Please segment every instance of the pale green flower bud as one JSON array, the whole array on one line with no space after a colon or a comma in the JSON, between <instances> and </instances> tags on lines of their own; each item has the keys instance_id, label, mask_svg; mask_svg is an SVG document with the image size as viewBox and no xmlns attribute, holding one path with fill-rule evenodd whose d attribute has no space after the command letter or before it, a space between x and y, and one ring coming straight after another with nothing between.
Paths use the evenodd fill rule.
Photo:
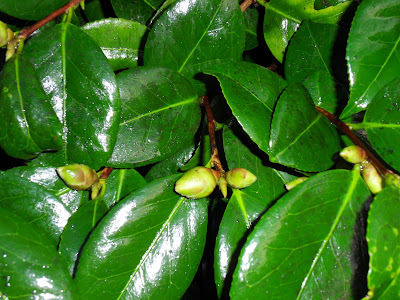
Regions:
<instances>
[{"instance_id":1,"label":"pale green flower bud","mask_svg":"<svg viewBox=\"0 0 400 300\"><path fill-rule=\"evenodd\" d=\"M287 183L286 185L285 183L285 188L288 190L290 190L294 188L295 187L308 179L308 177L299 177L292 181Z\"/></svg>"},{"instance_id":2,"label":"pale green flower bud","mask_svg":"<svg viewBox=\"0 0 400 300\"><path fill-rule=\"evenodd\" d=\"M351 145L342 149L341 153L340 151L340 156L345 160L351 163L356 164L360 163L366 158L366 154L365 150L360 147L355 145Z\"/></svg>"},{"instance_id":3,"label":"pale green flower bud","mask_svg":"<svg viewBox=\"0 0 400 300\"><path fill-rule=\"evenodd\" d=\"M234 168L226 173L226 180L229 185L234 188L239 189L245 188L249 186L254 183L257 179L257 177L249 171L243 168Z\"/></svg>"},{"instance_id":4,"label":"pale green flower bud","mask_svg":"<svg viewBox=\"0 0 400 300\"><path fill-rule=\"evenodd\" d=\"M95 171L89 167L85 165L79 164L72 164L66 166L57 168L57 172L58 174L68 187L78 190L86 190L92 187L94 183L98 182L98 177Z\"/></svg>"},{"instance_id":5,"label":"pale green flower bud","mask_svg":"<svg viewBox=\"0 0 400 300\"><path fill-rule=\"evenodd\" d=\"M361 174L367 186L372 193L375 194L379 193L382 190L383 186L383 182L382 177L381 177L376 169L371 163L364 161L362 165L362 167Z\"/></svg>"},{"instance_id":6,"label":"pale green flower bud","mask_svg":"<svg viewBox=\"0 0 400 300\"><path fill-rule=\"evenodd\" d=\"M181 195L189 198L198 199L203 198L209 196L213 192L216 187L218 180L218 172L214 170L204 167L198 166L184 173L180 179L176 182L175 187L175 191Z\"/></svg>"},{"instance_id":7,"label":"pale green flower bud","mask_svg":"<svg viewBox=\"0 0 400 300\"><path fill-rule=\"evenodd\" d=\"M222 177L219 178L218 185L220 190L224 198L227 198L227 182L225 178L225 177L220 176Z\"/></svg>"},{"instance_id":8,"label":"pale green flower bud","mask_svg":"<svg viewBox=\"0 0 400 300\"><path fill-rule=\"evenodd\" d=\"M9 41L8 38L9 33L8 32L8 28L6 24L1 21L0 22L0 47L1 47L5 46L8 42Z\"/></svg>"}]
</instances>

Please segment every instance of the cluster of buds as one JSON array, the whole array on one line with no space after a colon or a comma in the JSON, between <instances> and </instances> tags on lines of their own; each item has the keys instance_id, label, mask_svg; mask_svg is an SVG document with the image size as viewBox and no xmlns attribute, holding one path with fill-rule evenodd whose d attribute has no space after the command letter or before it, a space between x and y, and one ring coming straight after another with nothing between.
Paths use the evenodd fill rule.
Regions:
<instances>
[{"instance_id":1,"label":"cluster of buds","mask_svg":"<svg viewBox=\"0 0 400 300\"><path fill-rule=\"evenodd\" d=\"M15 52L18 42L15 38L15 36L13 32L6 24L1 21L0 22L0 47L7 48L6 55L6 62L9 58L13 57L12 56Z\"/></svg>"},{"instance_id":2,"label":"cluster of buds","mask_svg":"<svg viewBox=\"0 0 400 300\"><path fill-rule=\"evenodd\" d=\"M217 185L218 185L224 197L227 198L227 185L228 185L236 189L241 189L249 186L257 180L257 177L248 170L241 168L235 168L227 172L224 176L220 176L217 171L209 168L198 166L184 173L180 179L175 183L175 191L185 197L193 199L198 199L207 197L214 191Z\"/></svg>"},{"instance_id":3,"label":"cluster of buds","mask_svg":"<svg viewBox=\"0 0 400 300\"><path fill-rule=\"evenodd\" d=\"M381 176L373 165L373 164L368 161L367 156L365 150L358 146L353 145L345 148L340 152L340 156L345 160L351 163L359 165L361 170L361 174L367 186L373 194L377 194L382 190L383 186L383 180Z\"/></svg>"},{"instance_id":4,"label":"cluster of buds","mask_svg":"<svg viewBox=\"0 0 400 300\"><path fill-rule=\"evenodd\" d=\"M91 198L94 199L97 197L101 188L101 183L99 182L99 178L96 172L88 166L80 164L73 164L57 168L57 172L60 177L65 183L69 188L77 190L91 190Z\"/></svg>"}]
</instances>

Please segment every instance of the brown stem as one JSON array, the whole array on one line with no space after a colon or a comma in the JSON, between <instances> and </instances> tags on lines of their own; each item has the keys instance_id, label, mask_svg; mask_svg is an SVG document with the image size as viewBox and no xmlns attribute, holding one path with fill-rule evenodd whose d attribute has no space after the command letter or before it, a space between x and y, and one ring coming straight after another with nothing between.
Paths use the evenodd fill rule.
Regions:
<instances>
[{"instance_id":1,"label":"brown stem","mask_svg":"<svg viewBox=\"0 0 400 300\"><path fill-rule=\"evenodd\" d=\"M69 3L58 9L43 19L41 20L29 27L21 30L18 36L18 38L20 38L24 39L31 35L32 33L46 24L62 14L67 12L71 7L74 7L78 5L82 0L71 0Z\"/></svg>"},{"instance_id":2,"label":"brown stem","mask_svg":"<svg viewBox=\"0 0 400 300\"><path fill-rule=\"evenodd\" d=\"M100 179L107 179L112 171L114 169L111 167L105 167L102 171L101 176L100 174Z\"/></svg>"},{"instance_id":3,"label":"brown stem","mask_svg":"<svg viewBox=\"0 0 400 300\"><path fill-rule=\"evenodd\" d=\"M240 4L241 10L242 12L246 11L246 9L254 3L257 1L255 0L245 0Z\"/></svg>"},{"instance_id":4,"label":"brown stem","mask_svg":"<svg viewBox=\"0 0 400 300\"><path fill-rule=\"evenodd\" d=\"M212 161L215 167L219 174L223 176L225 172L220 161L218 151L215 134L215 123L210 104L209 100L207 96L203 96L202 101L206 111L208 122L208 128L210 141Z\"/></svg>"},{"instance_id":5,"label":"brown stem","mask_svg":"<svg viewBox=\"0 0 400 300\"><path fill-rule=\"evenodd\" d=\"M335 116L327 111L317 106L316 107L317 111L321 113L328 118L330 122L340 129L343 133L347 135L354 144L362 148L365 152L367 156L367 160L371 162L381 175L393 174L393 172L388 169L374 156L360 139L355 135L347 124L343 122Z\"/></svg>"}]
</instances>

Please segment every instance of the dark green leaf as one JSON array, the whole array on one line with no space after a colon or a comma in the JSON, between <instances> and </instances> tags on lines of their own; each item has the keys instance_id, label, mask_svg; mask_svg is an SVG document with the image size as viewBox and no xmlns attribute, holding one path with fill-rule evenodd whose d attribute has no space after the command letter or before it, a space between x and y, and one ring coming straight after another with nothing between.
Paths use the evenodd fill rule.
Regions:
<instances>
[{"instance_id":1,"label":"dark green leaf","mask_svg":"<svg viewBox=\"0 0 400 300\"><path fill-rule=\"evenodd\" d=\"M285 51L285 50L291 38L296 31L300 23L304 20L310 20L317 23L334 24L338 23L343 15L351 4L352 1L345 2L340 4L323 9L318 10L314 9L314 0L272 0L265 3L264 36L268 46L274 56L282 63Z\"/></svg>"},{"instance_id":2,"label":"dark green leaf","mask_svg":"<svg viewBox=\"0 0 400 300\"><path fill-rule=\"evenodd\" d=\"M135 190L142 187L148 183L136 170L132 169L114 169L106 181L106 190L104 198L109 207L113 206L117 202Z\"/></svg>"},{"instance_id":3,"label":"dark green leaf","mask_svg":"<svg viewBox=\"0 0 400 300\"><path fill-rule=\"evenodd\" d=\"M44 232L20 216L2 207L0 209L0 275L0 285L1 289L0 296L3 299L77 299L72 279L69 275L65 263L57 252L52 242Z\"/></svg>"},{"instance_id":4,"label":"dark green leaf","mask_svg":"<svg viewBox=\"0 0 400 300\"><path fill-rule=\"evenodd\" d=\"M259 43L257 35L258 28L259 18L260 13L258 9L249 7L243 14L244 15L245 35L245 46L244 50L249 50L254 48L258 46Z\"/></svg>"},{"instance_id":5,"label":"dark green leaf","mask_svg":"<svg viewBox=\"0 0 400 300\"><path fill-rule=\"evenodd\" d=\"M315 105L320 107L333 114L338 114L340 108L343 104L348 99L348 95L345 88L331 76L327 73L322 71L318 71L305 78L302 83L308 91Z\"/></svg>"},{"instance_id":6,"label":"dark green leaf","mask_svg":"<svg viewBox=\"0 0 400 300\"><path fill-rule=\"evenodd\" d=\"M334 164L334 156L340 149L339 139L336 130L323 115L317 112L310 96L305 88L300 84L292 84L283 92L276 106L272 121L269 145L270 147L269 152L271 161L304 171L311 172L326 170Z\"/></svg>"},{"instance_id":7,"label":"dark green leaf","mask_svg":"<svg viewBox=\"0 0 400 300\"><path fill-rule=\"evenodd\" d=\"M131 194L119 202L101 221L91 235L81 254L75 279L83 298L87 299L102 298L115 299L120 298L129 299L180 299L194 277L202 255L205 239L207 224L207 199L197 200L188 200L174 193L173 186L179 175L169 177L154 181L145 187Z\"/></svg>"},{"instance_id":8,"label":"dark green leaf","mask_svg":"<svg viewBox=\"0 0 400 300\"><path fill-rule=\"evenodd\" d=\"M80 250L88 235L98 222L107 212L109 208L103 199L97 198L81 206L70 218L61 236L60 243L58 248L60 255L64 258L67 263L71 276L73 275L75 264Z\"/></svg>"},{"instance_id":9,"label":"dark green leaf","mask_svg":"<svg viewBox=\"0 0 400 300\"><path fill-rule=\"evenodd\" d=\"M346 118L356 113L365 109L379 90L385 85L398 76L398 71L400 68L399 48L400 36L400 6L398 0L387 0L383 1L365 0L359 5L353 21L349 35L346 56L349 68L350 90L350 98L348 104L342 113L341 118Z\"/></svg>"},{"instance_id":10,"label":"dark green leaf","mask_svg":"<svg viewBox=\"0 0 400 300\"><path fill-rule=\"evenodd\" d=\"M144 35L147 30L147 27L139 23L123 19L117 19L109 18L86 24L82 29L96 41L109 61L112 68L115 70L125 69L137 66L138 61L139 49Z\"/></svg>"},{"instance_id":11,"label":"dark green leaf","mask_svg":"<svg viewBox=\"0 0 400 300\"><path fill-rule=\"evenodd\" d=\"M163 0L149 0L151 1L145 0L111 0L111 3L117 16L120 18L128 19L139 22L144 25L147 25L159 6L163 3Z\"/></svg>"},{"instance_id":12,"label":"dark green leaf","mask_svg":"<svg viewBox=\"0 0 400 300\"><path fill-rule=\"evenodd\" d=\"M108 1L100 0L88 0L90 1L85 1L85 5L84 14L88 20L92 22L98 20L105 18L106 18L106 13L108 12L105 10L111 8L105 5L108 4ZM112 6L111 9L112 11Z\"/></svg>"},{"instance_id":13,"label":"dark green leaf","mask_svg":"<svg viewBox=\"0 0 400 300\"><path fill-rule=\"evenodd\" d=\"M368 108L362 125L366 130L370 142L376 151L389 165L397 170L400 170L400 151L399 147L400 143L400 78L398 77L383 88L374 98Z\"/></svg>"},{"instance_id":14,"label":"dark green leaf","mask_svg":"<svg viewBox=\"0 0 400 300\"><path fill-rule=\"evenodd\" d=\"M214 264L215 280L219 297L223 293L225 294L229 289L232 274L236 265L238 255L243 244L255 221L261 213L265 211L270 204L284 193L285 189L284 185L286 182L278 171L272 168L265 166L264 162L266 157L262 158L256 155L237 138L233 132L226 127L224 130L224 150L229 168L241 167L248 170L257 176L257 181L247 188L241 190L233 189L233 193L229 200L220 225L216 242Z\"/></svg>"},{"instance_id":15,"label":"dark green leaf","mask_svg":"<svg viewBox=\"0 0 400 300\"><path fill-rule=\"evenodd\" d=\"M353 231L358 212L369 195L369 192L357 171L335 170L324 172L312 177L286 194L261 218L248 238L239 258L239 262L234 274L232 286L230 293L232 299L246 299L250 294L253 299L267 298L272 299L352 299L351 287L352 273L350 257L352 249Z\"/></svg>"},{"instance_id":16,"label":"dark green leaf","mask_svg":"<svg viewBox=\"0 0 400 300\"><path fill-rule=\"evenodd\" d=\"M63 204L61 200L52 193L48 191L43 187L24 178L5 172L0 172L0 207L7 209L19 215L32 224L34 224L52 240L54 244L58 244L59 237L71 214L70 210Z\"/></svg>"},{"instance_id":17,"label":"dark green leaf","mask_svg":"<svg viewBox=\"0 0 400 300\"><path fill-rule=\"evenodd\" d=\"M327 73L339 80L341 82L347 82L347 77L345 57L345 48L347 36L347 32L342 28L337 25L331 24L324 24L314 23L310 21L304 21L296 33L293 37L287 50L287 54L285 64L285 73L286 79L290 82L296 82L304 80L308 76L317 71L322 71Z\"/></svg>"},{"instance_id":18,"label":"dark green leaf","mask_svg":"<svg viewBox=\"0 0 400 300\"><path fill-rule=\"evenodd\" d=\"M144 165L160 161L194 142L194 135L198 128L200 120L200 109L196 94L190 82L183 76L176 72L161 68L140 68L120 72L117 77L122 103L122 109L119 133L114 151L108 163L109 166L128 168Z\"/></svg>"},{"instance_id":19,"label":"dark green leaf","mask_svg":"<svg viewBox=\"0 0 400 300\"><path fill-rule=\"evenodd\" d=\"M20 19L29 20L39 20L45 17L57 9L69 2L69 0L17 0L19 1L11 0L2 0L0 3L0 11L4 12L9 15Z\"/></svg>"},{"instance_id":20,"label":"dark green leaf","mask_svg":"<svg viewBox=\"0 0 400 300\"><path fill-rule=\"evenodd\" d=\"M215 75L220 82L223 93L234 115L250 138L264 151L268 151L269 132L273 109L280 94L286 86L286 82L276 74L269 70L258 65L244 62L218 64L212 67L207 68L205 73Z\"/></svg>"},{"instance_id":21,"label":"dark green leaf","mask_svg":"<svg viewBox=\"0 0 400 300\"><path fill-rule=\"evenodd\" d=\"M145 47L144 60L144 64L148 66L162 66L180 72L190 78L197 74L220 59L225 60L229 59L236 60L240 60L243 52L245 36L243 20L243 15L237 2L229 0L196 0L192 1L180 0L166 10L157 21L149 34Z\"/></svg>"},{"instance_id":22,"label":"dark green leaf","mask_svg":"<svg viewBox=\"0 0 400 300\"><path fill-rule=\"evenodd\" d=\"M158 163L149 170L146 175L146 180L150 181L178 173L181 167L182 167L191 159L194 154L196 150L194 143L193 145L189 145L183 149L172 156ZM201 164L197 163L194 165L197 166Z\"/></svg>"},{"instance_id":23,"label":"dark green leaf","mask_svg":"<svg viewBox=\"0 0 400 300\"><path fill-rule=\"evenodd\" d=\"M78 207L89 200L89 192L85 191L79 191L68 188L58 175L55 168L47 167L17 167L7 171L8 174L13 174L19 177L24 178L33 183L39 184L44 187L47 191L51 193L56 197L58 197L69 211L74 212L78 209Z\"/></svg>"},{"instance_id":24,"label":"dark green leaf","mask_svg":"<svg viewBox=\"0 0 400 300\"><path fill-rule=\"evenodd\" d=\"M24 49L24 53L28 55L36 68L45 91L51 99L52 106L64 126L64 155L67 161L86 164L96 170L103 166L111 154L115 141L118 128L120 106L118 92L113 72L101 50L93 40L83 31L71 24L63 23L42 31L30 39Z\"/></svg>"},{"instance_id":25,"label":"dark green leaf","mask_svg":"<svg viewBox=\"0 0 400 300\"><path fill-rule=\"evenodd\" d=\"M41 86L34 69L30 62L20 55L18 55L8 61L5 66L0 77L0 144L7 154L13 157L24 159L29 159L35 157L41 152L47 150L59 150L62 146L62 126L50 104L46 95Z\"/></svg>"},{"instance_id":26,"label":"dark green leaf","mask_svg":"<svg viewBox=\"0 0 400 300\"><path fill-rule=\"evenodd\" d=\"M370 267L368 274L368 284L372 299L397 299L399 296L398 279L400 266L399 261L400 250L399 248L400 242L399 238L400 224L398 214L400 210L400 193L398 188L387 187L376 196L371 206L368 218L367 237L370 259L369 263Z\"/></svg>"},{"instance_id":27,"label":"dark green leaf","mask_svg":"<svg viewBox=\"0 0 400 300\"><path fill-rule=\"evenodd\" d=\"M181 171L185 172L197 166L203 166L210 165L211 161L211 154L210 139L208 135L203 135L200 142L193 155L187 163L180 168L180 172Z\"/></svg>"}]
</instances>

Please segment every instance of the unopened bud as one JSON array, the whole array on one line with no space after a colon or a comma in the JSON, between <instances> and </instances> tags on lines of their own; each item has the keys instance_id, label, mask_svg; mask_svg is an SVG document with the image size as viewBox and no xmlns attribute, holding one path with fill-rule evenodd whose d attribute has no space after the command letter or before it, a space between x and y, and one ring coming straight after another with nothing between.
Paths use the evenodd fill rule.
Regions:
<instances>
[{"instance_id":1,"label":"unopened bud","mask_svg":"<svg viewBox=\"0 0 400 300\"><path fill-rule=\"evenodd\" d=\"M234 188L239 189L245 188L249 186L254 183L257 179L257 177L249 171L243 168L234 168L226 173L226 180L229 185Z\"/></svg>"},{"instance_id":2,"label":"unopened bud","mask_svg":"<svg viewBox=\"0 0 400 300\"><path fill-rule=\"evenodd\" d=\"M225 177L220 176L222 177L219 178L218 185L220 190L224 198L227 198L227 182L225 178Z\"/></svg>"},{"instance_id":3,"label":"unopened bud","mask_svg":"<svg viewBox=\"0 0 400 300\"><path fill-rule=\"evenodd\" d=\"M8 42L8 28L6 24L1 21L0 22L0 47L1 47L5 46Z\"/></svg>"},{"instance_id":4,"label":"unopened bud","mask_svg":"<svg viewBox=\"0 0 400 300\"><path fill-rule=\"evenodd\" d=\"M5 54L5 60L8 61L15 53L18 45L18 41L15 39L11 41L7 44L6 56Z\"/></svg>"},{"instance_id":5,"label":"unopened bud","mask_svg":"<svg viewBox=\"0 0 400 300\"><path fill-rule=\"evenodd\" d=\"M94 183L98 182L98 177L95 171L89 167L85 165L79 164L72 164L66 166L57 168L57 173L66 184L70 188L78 190L86 190L90 188Z\"/></svg>"},{"instance_id":6,"label":"unopened bud","mask_svg":"<svg viewBox=\"0 0 400 300\"><path fill-rule=\"evenodd\" d=\"M360 147L355 145L353 145L343 148L340 154L341 157L348 162L355 164L361 163L366 157L366 153L365 150Z\"/></svg>"},{"instance_id":7,"label":"unopened bud","mask_svg":"<svg viewBox=\"0 0 400 300\"><path fill-rule=\"evenodd\" d=\"M385 177L385 185L391 186L394 187L400 188L400 176L396 174L387 174Z\"/></svg>"},{"instance_id":8,"label":"unopened bud","mask_svg":"<svg viewBox=\"0 0 400 300\"><path fill-rule=\"evenodd\" d=\"M285 183L285 188L288 190L290 190L294 188L295 187L308 179L308 177L300 177L296 179L287 183L286 185Z\"/></svg>"},{"instance_id":9,"label":"unopened bud","mask_svg":"<svg viewBox=\"0 0 400 300\"><path fill-rule=\"evenodd\" d=\"M371 163L367 162L363 162L362 167L361 174L367 186L372 193L375 194L379 193L382 190L383 186L383 182L382 177L381 177L376 169Z\"/></svg>"},{"instance_id":10,"label":"unopened bud","mask_svg":"<svg viewBox=\"0 0 400 300\"><path fill-rule=\"evenodd\" d=\"M176 182L175 187L175 191L181 195L189 198L198 199L203 198L209 196L213 192L216 187L218 180L218 172L209 168L199 166L192 169L184 173L180 179Z\"/></svg>"}]
</instances>

